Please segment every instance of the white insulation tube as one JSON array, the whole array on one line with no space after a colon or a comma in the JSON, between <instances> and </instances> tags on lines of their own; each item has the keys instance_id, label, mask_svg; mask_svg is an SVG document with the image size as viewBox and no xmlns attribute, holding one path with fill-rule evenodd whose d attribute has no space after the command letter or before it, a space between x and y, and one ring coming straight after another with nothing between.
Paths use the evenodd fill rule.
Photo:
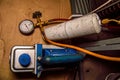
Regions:
<instances>
[{"instance_id":1,"label":"white insulation tube","mask_svg":"<svg viewBox=\"0 0 120 80\"><path fill-rule=\"evenodd\" d=\"M82 17L74 19L75 20L71 20L57 25L46 28L45 31L46 37L51 40L57 40L68 39L78 37L92 34L97 33L99 33L101 30L101 22L97 14L95 13L87 15L86 15Z\"/></svg>"}]
</instances>

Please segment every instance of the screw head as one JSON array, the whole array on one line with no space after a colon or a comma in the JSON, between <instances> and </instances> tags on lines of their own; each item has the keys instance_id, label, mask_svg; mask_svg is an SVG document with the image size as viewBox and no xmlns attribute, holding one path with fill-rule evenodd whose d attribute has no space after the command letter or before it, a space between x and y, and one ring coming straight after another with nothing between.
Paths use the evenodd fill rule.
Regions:
<instances>
[{"instance_id":1,"label":"screw head","mask_svg":"<svg viewBox=\"0 0 120 80\"><path fill-rule=\"evenodd\" d=\"M39 55L37 58L38 62L39 61L42 59Z\"/></svg>"}]
</instances>

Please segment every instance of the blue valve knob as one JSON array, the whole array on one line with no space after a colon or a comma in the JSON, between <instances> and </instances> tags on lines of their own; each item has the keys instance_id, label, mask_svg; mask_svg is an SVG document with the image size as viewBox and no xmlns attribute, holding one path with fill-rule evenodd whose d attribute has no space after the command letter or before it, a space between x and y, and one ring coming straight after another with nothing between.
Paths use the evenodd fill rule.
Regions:
<instances>
[{"instance_id":1,"label":"blue valve knob","mask_svg":"<svg viewBox=\"0 0 120 80\"><path fill-rule=\"evenodd\" d=\"M19 59L19 63L24 67L30 66L29 65L31 61L31 59L29 55L25 53L24 53L20 55Z\"/></svg>"}]
</instances>

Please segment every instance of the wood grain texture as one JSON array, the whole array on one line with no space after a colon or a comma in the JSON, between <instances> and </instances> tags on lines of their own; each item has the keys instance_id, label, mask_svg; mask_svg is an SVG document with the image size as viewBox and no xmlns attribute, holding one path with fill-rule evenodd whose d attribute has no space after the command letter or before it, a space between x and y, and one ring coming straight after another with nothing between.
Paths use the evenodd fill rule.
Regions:
<instances>
[{"instance_id":1,"label":"wood grain texture","mask_svg":"<svg viewBox=\"0 0 120 80\"><path fill-rule=\"evenodd\" d=\"M45 20L53 18L68 18L71 14L70 9L70 5L69 0L11 0L0 0L0 39L4 40L3 41L3 42L0 41L0 60L2 63L0 65L1 65L0 72L0 80L33 80L35 79L34 75L20 75L18 76L10 71L9 60L10 51L13 46L18 45L32 45L38 43L40 43L45 44L45 43L42 38L40 33L39 29L36 29L33 34L28 36L22 35L19 31L18 26L20 21L26 19L31 19L34 23L35 21L36 20L32 19L32 13L35 11L41 11L43 15L42 16L42 20ZM65 76L67 73L68 72L62 71L64 72L56 73L58 74L54 73L53 72L53 76L50 72L49 74L43 73L43 75L42 80L64 80ZM4 41L4 50L3 48L3 43ZM3 54L3 50L4 52L4 56L1 54ZM54 76L54 74L55 74L57 75ZM51 74L50 76L48 75ZM65 72L66 74L64 74Z\"/></svg>"},{"instance_id":2,"label":"wood grain texture","mask_svg":"<svg viewBox=\"0 0 120 80\"><path fill-rule=\"evenodd\" d=\"M1 64L4 56L4 44L3 40L0 39L0 65L3 65Z\"/></svg>"}]
</instances>

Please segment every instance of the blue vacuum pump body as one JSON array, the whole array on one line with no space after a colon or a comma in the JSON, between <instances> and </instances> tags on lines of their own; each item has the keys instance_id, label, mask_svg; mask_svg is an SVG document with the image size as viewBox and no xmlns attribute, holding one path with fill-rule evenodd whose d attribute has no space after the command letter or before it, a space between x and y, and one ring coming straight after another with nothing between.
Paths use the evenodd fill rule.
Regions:
<instances>
[{"instance_id":1,"label":"blue vacuum pump body","mask_svg":"<svg viewBox=\"0 0 120 80\"><path fill-rule=\"evenodd\" d=\"M41 71L46 71L48 68L51 69L59 67L59 68L62 67L67 67L69 65L73 66L73 64L79 63L83 59L85 55L73 49L68 48L64 48L52 45L45 45L39 44L35 44L35 46L14 46L11 51L10 60L10 66L12 71L15 72L19 73L26 72L32 72L38 76L36 77L40 77L41 73L43 72Z\"/></svg>"}]
</instances>

